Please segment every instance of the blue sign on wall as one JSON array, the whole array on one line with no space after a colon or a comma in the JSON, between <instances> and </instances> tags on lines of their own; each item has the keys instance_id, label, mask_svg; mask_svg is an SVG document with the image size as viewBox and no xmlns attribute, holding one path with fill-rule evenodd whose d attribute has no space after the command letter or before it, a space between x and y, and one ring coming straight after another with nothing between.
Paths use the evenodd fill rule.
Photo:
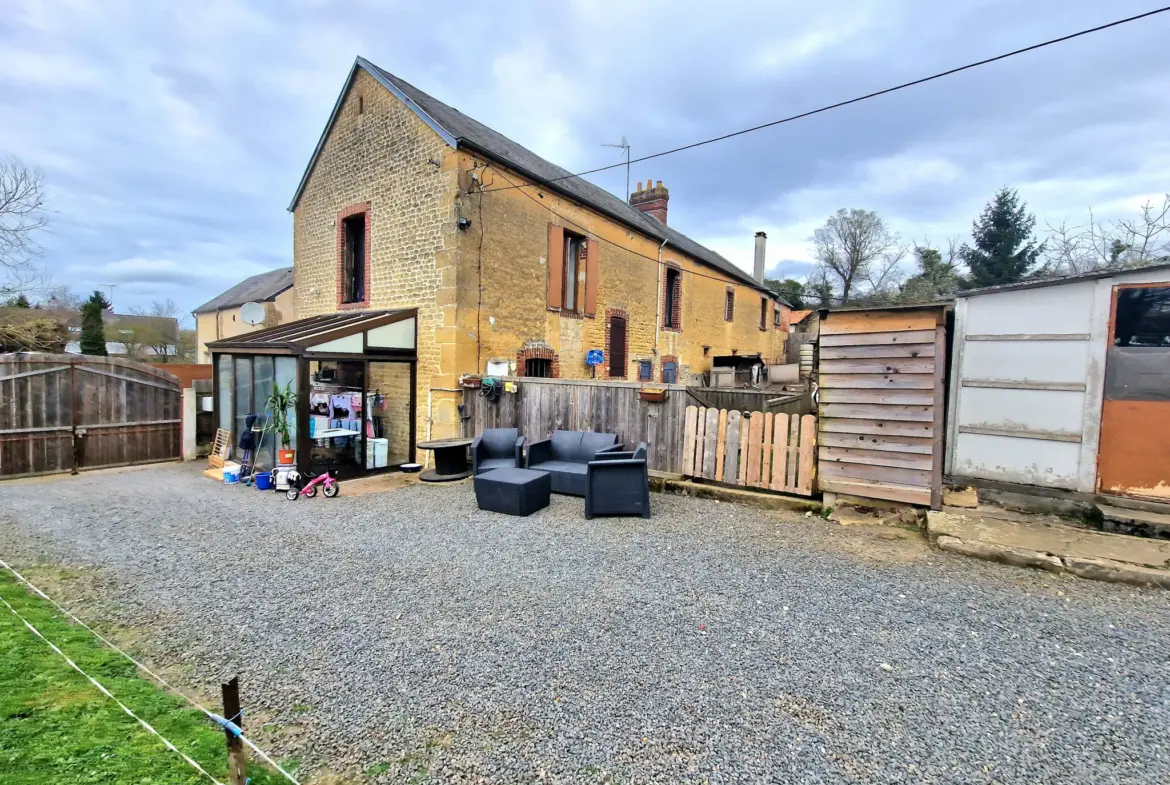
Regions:
<instances>
[{"instance_id":1,"label":"blue sign on wall","mask_svg":"<svg viewBox=\"0 0 1170 785\"><path fill-rule=\"evenodd\" d=\"M604 355L601 349L592 349L587 352L586 359L587 366L598 366L604 363Z\"/></svg>"}]
</instances>

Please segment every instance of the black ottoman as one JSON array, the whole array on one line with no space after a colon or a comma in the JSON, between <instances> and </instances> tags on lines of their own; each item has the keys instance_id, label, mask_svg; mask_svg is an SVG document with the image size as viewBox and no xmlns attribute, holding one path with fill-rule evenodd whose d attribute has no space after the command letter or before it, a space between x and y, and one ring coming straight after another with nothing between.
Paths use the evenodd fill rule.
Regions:
<instances>
[{"instance_id":1,"label":"black ottoman","mask_svg":"<svg viewBox=\"0 0 1170 785\"><path fill-rule=\"evenodd\" d=\"M551 486L550 476L547 472L518 468L500 468L483 473L474 478L474 485L478 508L511 515L526 516L549 505Z\"/></svg>"}]
</instances>

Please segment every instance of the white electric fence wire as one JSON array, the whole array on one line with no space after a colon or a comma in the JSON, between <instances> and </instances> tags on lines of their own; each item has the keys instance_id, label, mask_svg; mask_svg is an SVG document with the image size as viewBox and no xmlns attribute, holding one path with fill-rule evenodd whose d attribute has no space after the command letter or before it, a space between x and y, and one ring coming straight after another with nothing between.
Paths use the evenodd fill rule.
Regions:
<instances>
[{"instance_id":1,"label":"white electric fence wire","mask_svg":"<svg viewBox=\"0 0 1170 785\"><path fill-rule=\"evenodd\" d=\"M83 676L98 690L115 703L129 716L135 720L147 731L160 739L163 744L169 749L182 757L184 761L217 785L224 785L208 772L197 762L181 751L171 742L119 700L105 687L79 667L71 658L47 638L18 612L4 598L0 597L0 601L34 634L42 640L55 652L59 655L75 670Z\"/></svg>"},{"instance_id":2,"label":"white electric fence wire","mask_svg":"<svg viewBox=\"0 0 1170 785\"><path fill-rule=\"evenodd\" d=\"M222 726L222 722L223 718L207 709L185 693L165 680L164 678L153 671L148 667L117 646L88 625L78 617L55 601L39 588L32 583L14 568L8 564L2 559L0 559L0 565L9 571L34 592L52 605L59 611L80 626L85 629L110 648L120 654L161 685L184 699L192 706L200 711L217 724ZM233 726L234 730L232 731L237 737L259 757L295 785L301 785L301 783L279 765L267 754L257 746L241 732L239 732L238 726ZM53 644L49 643L59 653L61 653ZM227 718L233 722L238 718ZM31 625L25 622L31 629ZM99 689L105 690L98 685ZM17 613L14 609L12 613ZM40 636L43 640L45 636ZM74 664L70 661L70 665ZM129 709L125 710L129 713ZM12 609L9 604L9 609Z\"/></svg>"}]
</instances>

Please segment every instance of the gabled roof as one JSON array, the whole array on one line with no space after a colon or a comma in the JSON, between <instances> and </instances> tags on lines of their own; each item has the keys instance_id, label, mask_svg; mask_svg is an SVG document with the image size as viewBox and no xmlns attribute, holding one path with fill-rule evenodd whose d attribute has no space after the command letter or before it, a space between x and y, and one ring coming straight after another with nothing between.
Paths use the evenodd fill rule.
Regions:
<instances>
[{"instance_id":1,"label":"gabled roof","mask_svg":"<svg viewBox=\"0 0 1170 785\"><path fill-rule=\"evenodd\" d=\"M347 90L357 69L362 68L410 109L451 147L471 150L489 157L552 191L558 192L607 216L649 237L657 240L731 276L744 284L776 298L775 294L757 282L745 271L717 253L633 207L604 189L576 176L493 130L359 56L353 66L289 206L289 211L294 210L341 107Z\"/></svg>"},{"instance_id":2,"label":"gabled roof","mask_svg":"<svg viewBox=\"0 0 1170 785\"><path fill-rule=\"evenodd\" d=\"M251 276L195 309L196 314L214 311L241 305L247 302L262 302L269 301L293 286L293 267L287 267Z\"/></svg>"}]
</instances>

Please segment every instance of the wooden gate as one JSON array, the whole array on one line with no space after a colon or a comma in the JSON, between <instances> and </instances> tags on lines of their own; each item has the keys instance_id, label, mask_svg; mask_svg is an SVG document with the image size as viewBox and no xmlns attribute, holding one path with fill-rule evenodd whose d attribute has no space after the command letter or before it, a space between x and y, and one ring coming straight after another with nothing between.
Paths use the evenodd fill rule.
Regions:
<instances>
[{"instance_id":1,"label":"wooden gate","mask_svg":"<svg viewBox=\"0 0 1170 785\"><path fill-rule=\"evenodd\" d=\"M941 498L945 364L945 307L925 306L918 308L903 308L830 311L822 318L820 328L819 398L820 436L820 488L825 491L939 507Z\"/></svg>"},{"instance_id":2,"label":"wooden gate","mask_svg":"<svg viewBox=\"0 0 1170 785\"><path fill-rule=\"evenodd\" d=\"M33 354L0 354L0 478L11 478L180 459L181 455L181 389L177 377L146 364L114 358L71 355Z\"/></svg>"},{"instance_id":3,"label":"wooden gate","mask_svg":"<svg viewBox=\"0 0 1170 785\"><path fill-rule=\"evenodd\" d=\"M688 406L685 414L683 472L685 476L714 480L735 485L812 496L816 471L816 447L817 421L813 415L793 415L708 408Z\"/></svg>"}]
</instances>

